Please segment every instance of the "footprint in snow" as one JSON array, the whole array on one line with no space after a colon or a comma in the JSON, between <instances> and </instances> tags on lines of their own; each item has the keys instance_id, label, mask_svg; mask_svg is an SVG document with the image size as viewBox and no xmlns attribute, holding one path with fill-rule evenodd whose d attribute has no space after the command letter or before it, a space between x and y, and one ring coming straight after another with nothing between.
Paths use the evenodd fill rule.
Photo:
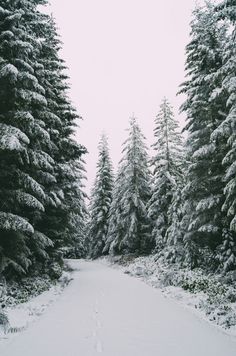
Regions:
<instances>
[{"instance_id":1,"label":"footprint in snow","mask_svg":"<svg viewBox=\"0 0 236 356\"><path fill-rule=\"evenodd\" d=\"M102 344L100 340L99 339L96 343L96 350L98 353L102 353L103 351L103 349Z\"/></svg>"},{"instance_id":2,"label":"footprint in snow","mask_svg":"<svg viewBox=\"0 0 236 356\"><path fill-rule=\"evenodd\" d=\"M96 322L98 330L99 329L101 329L101 323L98 319Z\"/></svg>"}]
</instances>

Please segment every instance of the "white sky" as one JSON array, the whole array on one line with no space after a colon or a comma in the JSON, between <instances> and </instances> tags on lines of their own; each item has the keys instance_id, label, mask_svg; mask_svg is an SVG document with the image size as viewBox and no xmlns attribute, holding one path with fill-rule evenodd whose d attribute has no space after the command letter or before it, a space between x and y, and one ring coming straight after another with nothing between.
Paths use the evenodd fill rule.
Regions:
<instances>
[{"instance_id":1,"label":"white sky","mask_svg":"<svg viewBox=\"0 0 236 356\"><path fill-rule=\"evenodd\" d=\"M95 177L97 156L97 145L101 134L103 130L108 134L111 154L115 167L121 156L121 144L126 138L129 117L134 113L138 120L150 145L153 141L153 122L162 98L166 96L171 102L174 107L176 115L183 125L184 116L178 114L179 107L183 101L183 96L176 97L179 85L184 79L185 47L189 39L191 12L195 5L195 0L58 0L51 0L50 12L55 16L64 45L62 55L69 69L71 88L71 98L83 119L77 134L78 141L86 146L89 152L86 156L89 190Z\"/></svg>"}]
</instances>

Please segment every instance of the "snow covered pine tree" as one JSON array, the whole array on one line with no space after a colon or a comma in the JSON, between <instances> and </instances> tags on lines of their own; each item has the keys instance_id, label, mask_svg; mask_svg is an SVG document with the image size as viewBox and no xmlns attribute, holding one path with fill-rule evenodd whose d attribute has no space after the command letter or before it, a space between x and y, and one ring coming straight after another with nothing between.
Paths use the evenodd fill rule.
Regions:
<instances>
[{"instance_id":1,"label":"snow covered pine tree","mask_svg":"<svg viewBox=\"0 0 236 356\"><path fill-rule=\"evenodd\" d=\"M172 236L176 231L174 224L179 225L177 210L180 203L180 190L182 186L183 156L182 137L178 130L178 124L174 117L173 111L167 99L165 98L160 106L160 110L156 117L155 122L154 134L156 142L152 145L156 155L152 158L151 163L153 169L152 188L152 195L148 205L148 214L152 224L152 235L156 245L155 248L157 252L163 251L163 249L177 244L177 236Z\"/></svg>"},{"instance_id":2,"label":"snow covered pine tree","mask_svg":"<svg viewBox=\"0 0 236 356\"><path fill-rule=\"evenodd\" d=\"M90 218L88 226L89 255L89 257L96 258L103 254L103 250L106 242L108 229L108 220L110 212L110 208L112 200L112 193L114 181L113 170L108 147L107 137L103 134L99 143L98 150L99 148L99 159L97 165L97 172L94 186L92 190L91 200L90 207Z\"/></svg>"},{"instance_id":3,"label":"snow covered pine tree","mask_svg":"<svg viewBox=\"0 0 236 356\"><path fill-rule=\"evenodd\" d=\"M216 249L222 242L227 222L226 215L222 210L224 199L224 169L221 163L227 150L225 137L215 135L225 117L226 103L226 91L221 87L222 79L222 74L219 70L222 66L225 43L227 36L227 26L223 23L217 23L217 15L212 4L207 3L205 7L195 9L192 23L191 40L187 47L187 63L186 70L190 79L182 85L182 92L187 94L187 99L182 108L187 114L188 123L185 129L188 133L187 148L187 155L189 163L187 174L187 183L183 192L185 202L183 224L185 231L186 262L192 267L200 265L209 268L216 268L218 264L215 254Z\"/></svg>"},{"instance_id":4,"label":"snow covered pine tree","mask_svg":"<svg viewBox=\"0 0 236 356\"><path fill-rule=\"evenodd\" d=\"M0 10L0 34L1 38L0 53L0 123L1 127L0 134L0 199L1 203L0 222L1 237L0 241L4 273L9 275L25 273L32 263L29 245L30 239L37 239L37 232L33 227L36 216L44 212L44 206L45 196L44 187L40 185L35 175L39 160L45 163L40 167L45 171L52 170L53 159L45 151L45 147L50 144L50 138L45 129L39 113L47 105L44 88L39 83L34 72L33 64L37 62L37 58L40 48L35 37L30 30L30 22L34 17L36 2L23 1L19 2L14 1L4 2ZM44 238L44 247L51 245L51 240Z\"/></svg>"},{"instance_id":5,"label":"snow covered pine tree","mask_svg":"<svg viewBox=\"0 0 236 356\"><path fill-rule=\"evenodd\" d=\"M130 122L129 135L128 139L124 143L124 147L123 152L124 156L120 163L119 172L115 184L114 193L114 202L112 203L107 242L104 251L108 251L112 254L125 254L134 253L138 255L149 253L153 247L150 231L150 222L148 218L146 205L150 197L150 173L148 167L148 157L143 135L139 126L135 118L131 118Z\"/></svg>"},{"instance_id":6,"label":"snow covered pine tree","mask_svg":"<svg viewBox=\"0 0 236 356\"><path fill-rule=\"evenodd\" d=\"M80 118L71 104L67 94L69 87L67 83L68 76L64 73L66 68L64 62L60 58L58 54L61 47L61 43L58 37L54 20L50 16L40 13L41 23L35 30L37 32L39 40L43 38L40 56L41 65L37 69L37 74L45 89L48 103L44 118L47 129L50 134L52 145L50 148L50 153L54 160L54 178L48 175L41 178L46 183L47 191L46 189L47 198L45 206L45 214L43 214L42 219L38 222L40 231L51 238L54 244L54 248L49 250L50 260L56 260L62 263L61 256L61 251L66 251L65 246L74 247L74 252L81 254L83 249L82 245L81 236L87 216L85 204L86 195L83 191L84 165L81 159L81 155L86 152L85 148L78 144L72 137L76 124L75 120ZM76 221L82 225L75 224ZM76 240L79 245L76 247Z\"/></svg>"},{"instance_id":7,"label":"snow covered pine tree","mask_svg":"<svg viewBox=\"0 0 236 356\"><path fill-rule=\"evenodd\" d=\"M236 89L235 61L236 55L235 41L236 37L236 0L225 0L216 6L215 10L218 16L219 23L223 21L229 25L229 30L227 34L227 41L224 43L225 47L222 65L218 71L221 78L221 82L219 86L219 92L226 91L226 105L222 107L223 119L221 123L211 136L215 139L222 139L223 138L227 140L227 146L225 154L223 158L223 166L226 170L223 179L225 183L224 190L225 199L222 209L227 215L223 232L222 243L219 247L219 251L218 256L224 271L227 271L236 267L236 143L236 97L235 93Z\"/></svg>"},{"instance_id":8,"label":"snow covered pine tree","mask_svg":"<svg viewBox=\"0 0 236 356\"><path fill-rule=\"evenodd\" d=\"M71 201L72 181L76 181L73 165L85 150L70 138L77 115L67 99L65 91L68 87L64 82L66 78L62 72L64 68L62 61L58 58L59 42L53 27L51 17L39 12L37 6L48 2L43 0L20 0L16 1L0 1L0 123L1 127L0 135L0 250L2 270L5 275L11 277L21 274L25 274L38 264L44 267L62 244L65 235L60 234L60 243L56 243L55 234L52 228L67 231L69 224L70 207L68 201ZM57 172L65 172L63 164L70 165L73 175L63 174Z\"/></svg>"}]
</instances>

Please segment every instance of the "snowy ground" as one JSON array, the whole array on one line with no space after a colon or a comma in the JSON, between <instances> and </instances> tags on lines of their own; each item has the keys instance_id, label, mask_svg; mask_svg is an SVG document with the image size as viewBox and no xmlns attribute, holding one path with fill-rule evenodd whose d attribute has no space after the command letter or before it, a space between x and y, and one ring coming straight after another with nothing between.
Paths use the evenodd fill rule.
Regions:
<instances>
[{"instance_id":1,"label":"snowy ground","mask_svg":"<svg viewBox=\"0 0 236 356\"><path fill-rule=\"evenodd\" d=\"M165 296L174 300L186 308L190 309L199 317L207 321L212 323L222 329L228 334L236 337L236 286L234 273L230 273L226 276L218 275L214 274L208 275L201 270L196 269L192 271L188 269L184 269L175 264L171 265L166 264L155 256L142 257L130 259L126 259L123 257L108 257L101 259L101 262L112 266L121 270L125 273L140 279L155 288L158 288Z\"/></svg>"},{"instance_id":2,"label":"snowy ground","mask_svg":"<svg viewBox=\"0 0 236 356\"><path fill-rule=\"evenodd\" d=\"M72 278L71 273L67 272L63 272L63 273L57 284L53 285L49 290L43 292L37 296L33 297L28 301L23 303L17 303L17 299L15 300L12 298L11 302L13 306L9 306L5 309L4 309L10 323L4 326L6 327L0 327L0 343L4 341L15 337L14 333L15 334L20 331L26 330L30 325L32 323L38 320L38 319L47 309L51 305L58 300L64 289L68 284Z\"/></svg>"},{"instance_id":3,"label":"snowy ground","mask_svg":"<svg viewBox=\"0 0 236 356\"><path fill-rule=\"evenodd\" d=\"M107 356L226 356L236 356L236 340L195 316L191 311L184 308L163 295L158 289L152 288L140 280L125 274L121 270L111 269L106 265L98 262L72 261L71 263L76 271L73 274L73 280L60 296L56 302L52 303L42 315L24 331L7 340L0 341L0 356L93 356L100 354Z\"/></svg>"}]
</instances>

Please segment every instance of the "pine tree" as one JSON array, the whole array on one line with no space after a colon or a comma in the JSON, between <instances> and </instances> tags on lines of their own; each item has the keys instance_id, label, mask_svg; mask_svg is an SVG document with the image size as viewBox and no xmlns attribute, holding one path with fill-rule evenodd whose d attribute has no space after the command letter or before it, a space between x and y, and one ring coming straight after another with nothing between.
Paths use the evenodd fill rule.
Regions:
<instances>
[{"instance_id":1,"label":"pine tree","mask_svg":"<svg viewBox=\"0 0 236 356\"><path fill-rule=\"evenodd\" d=\"M124 166L120 163L115 179L114 185L112 193L112 200L111 204L109 217L108 228L107 239L103 250L103 254L108 254L110 249L111 244L115 238L117 241L121 241L125 233L125 228L123 219L122 215L123 211L122 199L123 193L123 183L125 178Z\"/></svg>"},{"instance_id":2,"label":"pine tree","mask_svg":"<svg viewBox=\"0 0 236 356\"><path fill-rule=\"evenodd\" d=\"M166 241L164 255L166 260L169 260L171 263L178 262L182 263L184 259L184 253L185 255L183 240L183 230L182 226L183 212L183 204L184 204L183 200L182 191L184 187L184 178L181 182L181 180L177 183L174 191L171 203L167 212L167 218L169 225L167 229L165 239Z\"/></svg>"},{"instance_id":3,"label":"pine tree","mask_svg":"<svg viewBox=\"0 0 236 356\"><path fill-rule=\"evenodd\" d=\"M226 0L216 6L215 10L218 16L218 20L221 22L222 20L230 26L227 35L228 40L224 45L224 53L222 65L218 71L222 78L221 85L218 89L226 91L226 104L222 111L224 114L224 118L221 123L213 133L212 137L219 140L225 139L227 142L227 148L222 163L226 171L223 178L225 184L224 189L225 200L222 209L227 215L225 227L222 234L222 243L219 249L219 259L224 271L227 271L236 267L236 144L236 97L235 93L236 87L235 62L236 54L235 44L236 32L236 2L232 0Z\"/></svg>"},{"instance_id":4,"label":"pine tree","mask_svg":"<svg viewBox=\"0 0 236 356\"><path fill-rule=\"evenodd\" d=\"M37 57L40 50L40 46L30 28L30 23L33 18L37 5L40 1L13 1L1 2L0 13L0 87L0 172L0 198L1 202L0 213L0 241L6 273L11 274L15 272L24 274L32 263L29 241L35 239L40 239L41 235L34 229L34 221L37 215L44 212L45 191L33 173L38 169L46 173L52 171L54 162L51 156L47 154L46 149L51 143L49 134L45 129L44 123L41 121L40 114L47 105L44 88L40 84L34 72L34 65L37 65ZM50 239L42 237L41 242L43 248L52 244Z\"/></svg>"},{"instance_id":5,"label":"pine tree","mask_svg":"<svg viewBox=\"0 0 236 356\"><path fill-rule=\"evenodd\" d=\"M224 170L222 166L222 161L226 148L226 143L224 137L218 138L212 136L219 126L224 118L225 107L226 103L225 96L225 90L221 88L222 74L218 71L222 64L226 32L226 24L218 24L213 6L207 3L205 8L197 8L194 12L194 18L192 22L191 41L187 47L187 64L186 68L189 79L183 85L182 92L187 93L187 99L182 108L187 114L188 122L185 129L188 133L187 148L187 158L189 162L186 185L183 192L185 202L183 224L185 231L186 262L193 267L204 262L204 255L200 258L204 249L210 249L211 253L222 242L222 233L225 226L225 215L221 210L224 198L223 193L224 186L223 181ZM212 254L211 268L215 262ZM210 261L205 261L209 265Z\"/></svg>"},{"instance_id":6,"label":"pine tree","mask_svg":"<svg viewBox=\"0 0 236 356\"><path fill-rule=\"evenodd\" d=\"M77 213L81 216L83 195L80 177L81 173L81 156L86 150L73 140L75 121L78 117L67 96L67 77L64 73L65 66L58 54L61 44L58 38L54 22L51 17L41 13L37 9L37 5L48 3L43 0L22 0L14 1L0 2L0 85L0 169L0 199L2 203L0 207L0 251L2 259L0 263L5 274L10 275L27 273L28 269L44 267L55 259L62 261L60 249L68 242L70 235L73 241L77 227L72 225L72 221L77 221ZM80 206L81 210L76 208L72 213L72 209Z\"/></svg>"},{"instance_id":7,"label":"pine tree","mask_svg":"<svg viewBox=\"0 0 236 356\"><path fill-rule=\"evenodd\" d=\"M183 155L182 140L181 135L178 130L178 124L174 117L172 108L166 98L162 102L158 115L156 116L154 134L156 141L153 146L156 155L152 158L151 163L153 168L152 191L152 195L148 205L148 214L152 222L153 229L152 233L153 237L156 242L156 251L160 251L167 246L167 239L169 244L176 242L175 237L171 236L174 228L174 224L177 224L177 216L176 214L174 221L174 211L177 214L176 207L179 198L178 194L180 193L179 188L182 179L183 159Z\"/></svg>"},{"instance_id":8,"label":"pine tree","mask_svg":"<svg viewBox=\"0 0 236 356\"><path fill-rule=\"evenodd\" d=\"M85 148L78 144L73 137L76 120L80 118L70 102L67 94L69 87L67 83L68 78L65 72L66 67L63 60L61 60L58 54L61 48L61 43L58 37L55 23L52 17L44 14L39 14L40 21L34 21L34 31L41 42L41 50L39 59L40 63L36 68L36 72L39 80L45 89L48 105L42 118L49 133L52 143L51 147L49 147L49 154L54 158L54 177L47 175L40 175L40 179L46 187L46 197L45 212L37 222L37 227L47 236L53 241L53 247L48 250L51 261L55 260L62 263L60 250L66 245L75 245L76 239L78 246L82 244L78 240L78 232L84 229L83 225L86 217L86 211L84 202L85 196L83 189L82 179L84 169L81 159L81 155L86 152ZM82 246L78 248L81 250Z\"/></svg>"},{"instance_id":9,"label":"pine tree","mask_svg":"<svg viewBox=\"0 0 236 356\"><path fill-rule=\"evenodd\" d=\"M73 179L69 188L68 195L66 202L66 205L70 207L70 211L66 233L63 241L63 245L62 249L64 257L71 258L78 258L85 257L88 253L86 243L86 237L88 221L89 216L88 211L86 204L88 197L84 190L84 183L83 183L86 178L86 171L84 167L84 160L74 162L74 174Z\"/></svg>"},{"instance_id":10,"label":"pine tree","mask_svg":"<svg viewBox=\"0 0 236 356\"><path fill-rule=\"evenodd\" d=\"M132 253L141 254L150 252L153 246L150 234L150 228L146 205L150 197L150 173L148 167L148 157L143 135L140 128L137 123L136 119L132 118L130 121L129 138L125 141L123 152L124 156L120 163L119 172L116 181L114 191L114 203L112 204L110 218L108 233L108 239L104 251L108 251L112 254L125 254Z\"/></svg>"},{"instance_id":11,"label":"pine tree","mask_svg":"<svg viewBox=\"0 0 236 356\"><path fill-rule=\"evenodd\" d=\"M103 134L98 146L99 152L99 159L97 165L97 171L95 183L92 191L90 209L90 218L88 232L90 241L89 252L90 257L96 258L102 255L104 247L106 242L108 229L108 219L110 212L110 208L112 200L113 180L113 170L108 147L107 137Z\"/></svg>"}]
</instances>

